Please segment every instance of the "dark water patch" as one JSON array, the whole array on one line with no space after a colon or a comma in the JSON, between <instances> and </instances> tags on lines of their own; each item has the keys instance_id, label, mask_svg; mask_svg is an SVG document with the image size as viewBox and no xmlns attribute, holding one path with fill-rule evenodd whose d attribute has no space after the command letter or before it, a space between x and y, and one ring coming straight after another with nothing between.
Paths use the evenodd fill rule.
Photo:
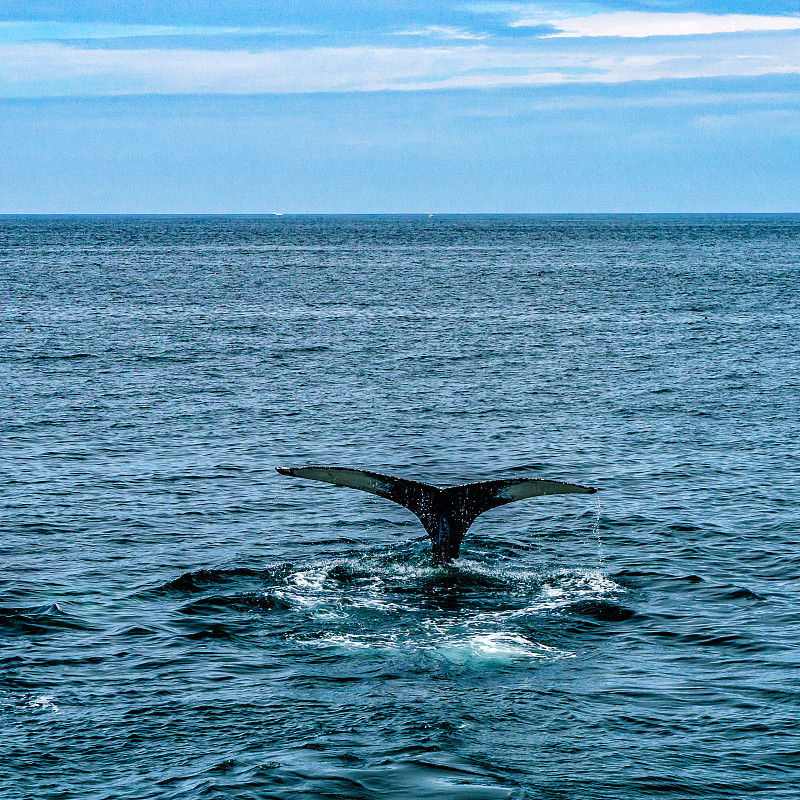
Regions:
<instances>
[{"instance_id":1,"label":"dark water patch","mask_svg":"<svg viewBox=\"0 0 800 800\"><path fill-rule=\"evenodd\" d=\"M605 517L601 519L601 528L605 530L616 530L635 527L645 530L652 530L654 526L658 525L658 520L654 517L650 517L638 514L617 518Z\"/></svg>"},{"instance_id":2,"label":"dark water patch","mask_svg":"<svg viewBox=\"0 0 800 800\"><path fill-rule=\"evenodd\" d=\"M322 353L330 351L332 348L326 345L310 345L306 346L301 346L282 348L278 353L287 355L307 353Z\"/></svg>"},{"instance_id":3,"label":"dark water patch","mask_svg":"<svg viewBox=\"0 0 800 800\"><path fill-rule=\"evenodd\" d=\"M40 687L40 681L27 677L30 673L30 660L11 656L13 657L0 657L0 691L11 692L18 696L22 693L34 691Z\"/></svg>"},{"instance_id":4,"label":"dark water patch","mask_svg":"<svg viewBox=\"0 0 800 800\"><path fill-rule=\"evenodd\" d=\"M680 575L665 574L661 572L630 569L624 569L610 574L609 578L627 588L670 588L677 591L685 592L695 585L700 590L705 590L705 580L700 576L694 574Z\"/></svg>"},{"instance_id":5,"label":"dark water patch","mask_svg":"<svg viewBox=\"0 0 800 800\"><path fill-rule=\"evenodd\" d=\"M697 526L690 523L673 523L668 526L669 530L677 532L697 532L703 529Z\"/></svg>"},{"instance_id":6,"label":"dark water patch","mask_svg":"<svg viewBox=\"0 0 800 800\"><path fill-rule=\"evenodd\" d=\"M208 640L234 643L239 642L244 643L246 637L250 630L249 626L239 625L228 623L201 623L193 621L179 626L179 632L185 639L199 641Z\"/></svg>"},{"instance_id":7,"label":"dark water patch","mask_svg":"<svg viewBox=\"0 0 800 800\"><path fill-rule=\"evenodd\" d=\"M663 574L658 572L632 569L624 569L612 573L608 576L613 580L623 586L632 588L640 586L650 581L662 580L666 578Z\"/></svg>"},{"instance_id":8,"label":"dark water patch","mask_svg":"<svg viewBox=\"0 0 800 800\"><path fill-rule=\"evenodd\" d=\"M396 590L404 586L411 587L423 592L448 591L462 591L467 594L488 589L506 589L515 584L514 579L501 573L494 574L490 572L483 573L456 567L441 567L425 572L421 571L406 583L401 576L394 577L388 576L387 581L391 583L391 589Z\"/></svg>"},{"instance_id":9,"label":"dark water patch","mask_svg":"<svg viewBox=\"0 0 800 800\"><path fill-rule=\"evenodd\" d=\"M137 362L159 364L185 364L194 363L208 355L200 352L196 353L189 352L180 354L158 354L154 355L140 354L134 356L133 360Z\"/></svg>"},{"instance_id":10,"label":"dark water patch","mask_svg":"<svg viewBox=\"0 0 800 800\"><path fill-rule=\"evenodd\" d=\"M98 356L91 353L79 352L80 353L44 354L34 355L19 359L17 360L34 361L62 361L77 360L97 358Z\"/></svg>"},{"instance_id":11,"label":"dark water patch","mask_svg":"<svg viewBox=\"0 0 800 800\"><path fill-rule=\"evenodd\" d=\"M238 642L243 648L256 644L256 637L262 623L251 614L231 613L231 608L220 611L218 606L216 612L205 609L178 609L177 614L173 615L166 626L169 632L171 649L180 649L180 639L217 641L222 642Z\"/></svg>"},{"instance_id":12,"label":"dark water patch","mask_svg":"<svg viewBox=\"0 0 800 800\"><path fill-rule=\"evenodd\" d=\"M343 584L353 584L371 580L373 576L371 572L350 564L337 564L327 571L327 578Z\"/></svg>"},{"instance_id":13,"label":"dark water patch","mask_svg":"<svg viewBox=\"0 0 800 800\"><path fill-rule=\"evenodd\" d=\"M316 547L335 550L336 546L341 546L349 548L355 545L361 544L361 540L340 536L338 537L327 537L323 539L307 539L307 545ZM359 527L363 528L363 524L359 523L353 523L352 527Z\"/></svg>"},{"instance_id":14,"label":"dark water patch","mask_svg":"<svg viewBox=\"0 0 800 800\"><path fill-rule=\"evenodd\" d=\"M755 637L748 628L741 627L737 629L730 625L716 627L705 619L698 621L687 615L649 612L639 615L640 626L639 631L642 635L668 645L684 655L688 659L694 659L699 656L692 648L736 654L735 658L764 657L783 652L786 646L775 642ZM731 654L725 658L734 658Z\"/></svg>"},{"instance_id":15,"label":"dark water patch","mask_svg":"<svg viewBox=\"0 0 800 800\"><path fill-rule=\"evenodd\" d=\"M76 522L64 523L60 523L44 520L16 520L13 527L18 531L35 536L45 536L60 535L65 537L78 536L84 533L88 528L84 525L74 523Z\"/></svg>"},{"instance_id":16,"label":"dark water patch","mask_svg":"<svg viewBox=\"0 0 800 800\"><path fill-rule=\"evenodd\" d=\"M628 620L635 616L636 611L613 602L604 600L582 600L564 607L563 613L574 615L602 622L619 622Z\"/></svg>"},{"instance_id":17,"label":"dark water patch","mask_svg":"<svg viewBox=\"0 0 800 800\"><path fill-rule=\"evenodd\" d=\"M194 615L209 615L227 611L252 612L264 613L276 611L282 611L291 608L291 603L273 595L253 593L239 593L232 595L214 595L198 599L185 604L178 609L179 613Z\"/></svg>"},{"instance_id":18,"label":"dark water patch","mask_svg":"<svg viewBox=\"0 0 800 800\"><path fill-rule=\"evenodd\" d=\"M752 640L749 636L739 633L722 633L718 631L709 631L707 632L700 632L680 634L679 638L682 643L699 646L720 649L730 649L748 652L763 652L770 647L767 643Z\"/></svg>"},{"instance_id":19,"label":"dark water patch","mask_svg":"<svg viewBox=\"0 0 800 800\"><path fill-rule=\"evenodd\" d=\"M143 597L163 595L180 595L206 591L210 588L238 582L248 579L255 579L266 584L273 583L291 573L293 568L289 565L284 565L271 568L261 569L242 567L223 569L200 569L191 571L151 588L140 591L137 596Z\"/></svg>"},{"instance_id":20,"label":"dark water patch","mask_svg":"<svg viewBox=\"0 0 800 800\"><path fill-rule=\"evenodd\" d=\"M41 635L66 631L85 631L90 630L94 627L84 620L63 610L59 604L55 603L31 608L0 608L0 632L9 635Z\"/></svg>"},{"instance_id":21,"label":"dark water patch","mask_svg":"<svg viewBox=\"0 0 800 800\"><path fill-rule=\"evenodd\" d=\"M719 599L725 601L749 600L756 601L762 601L766 599L764 596L750 590L745 587L737 587L739 586L728 589L720 589Z\"/></svg>"},{"instance_id":22,"label":"dark water patch","mask_svg":"<svg viewBox=\"0 0 800 800\"><path fill-rule=\"evenodd\" d=\"M124 638L150 637L159 635L161 631L154 627L150 627L139 625L132 625L130 626L126 626L115 632L115 635Z\"/></svg>"}]
</instances>

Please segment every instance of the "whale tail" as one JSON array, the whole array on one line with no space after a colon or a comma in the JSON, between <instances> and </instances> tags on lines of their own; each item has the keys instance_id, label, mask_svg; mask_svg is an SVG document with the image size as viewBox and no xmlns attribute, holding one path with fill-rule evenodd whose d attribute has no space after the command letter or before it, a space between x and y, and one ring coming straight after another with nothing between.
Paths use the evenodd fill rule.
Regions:
<instances>
[{"instance_id":1,"label":"whale tail","mask_svg":"<svg viewBox=\"0 0 800 800\"><path fill-rule=\"evenodd\" d=\"M434 558L436 562L447 562L458 557L461 543L466 532L479 515L491 509L517 500L548 495L572 493L593 494L597 489L576 484L536 479L512 479L484 481L445 488L383 474L348 468L311 466L300 468L276 467L277 472L283 475L315 480L365 491L392 501L408 509L417 516L431 540Z\"/></svg>"}]
</instances>

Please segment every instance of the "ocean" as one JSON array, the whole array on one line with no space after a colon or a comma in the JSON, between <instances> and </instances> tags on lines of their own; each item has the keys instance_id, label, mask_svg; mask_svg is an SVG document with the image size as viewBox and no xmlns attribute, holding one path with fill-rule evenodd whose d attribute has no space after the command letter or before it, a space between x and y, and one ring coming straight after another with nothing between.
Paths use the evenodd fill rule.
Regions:
<instances>
[{"instance_id":1,"label":"ocean","mask_svg":"<svg viewBox=\"0 0 800 800\"><path fill-rule=\"evenodd\" d=\"M441 798L558 800L728 798L775 800L800 797L800 394L800 215L419 216L112 217L0 217L0 794L4 799ZM373 495L278 475L275 466L352 466L444 485L499 478L546 478L597 486L598 494L544 497L504 506L477 518L454 564L435 566L423 528L408 511Z\"/></svg>"}]
</instances>

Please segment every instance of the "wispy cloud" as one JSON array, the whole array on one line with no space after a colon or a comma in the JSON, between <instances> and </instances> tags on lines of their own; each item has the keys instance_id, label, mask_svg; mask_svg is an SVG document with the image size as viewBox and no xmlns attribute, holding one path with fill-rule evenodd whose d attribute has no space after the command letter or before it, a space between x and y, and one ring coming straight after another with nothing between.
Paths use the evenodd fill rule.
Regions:
<instances>
[{"instance_id":1,"label":"wispy cloud","mask_svg":"<svg viewBox=\"0 0 800 800\"><path fill-rule=\"evenodd\" d=\"M800 73L800 16L645 12L567 13L524 5L502 4L505 30L526 31L526 36L503 36L495 24L490 35L449 23L454 17L443 17L442 24L399 25L355 39L342 28L336 36L309 36L299 29L208 25L151 25L37 21L0 23L0 97L16 97L139 94L233 94L347 92L478 88L745 76Z\"/></svg>"},{"instance_id":2,"label":"wispy cloud","mask_svg":"<svg viewBox=\"0 0 800 800\"><path fill-rule=\"evenodd\" d=\"M231 50L128 49L124 50L71 47L56 43L0 45L0 95L8 97L103 94L231 94L380 91L592 83L615 83L663 79L800 73L800 51L794 38L761 38L747 51L710 50L699 46L650 52L566 51L523 48L493 48L483 43L442 47L334 47L261 51Z\"/></svg>"},{"instance_id":3,"label":"wispy cloud","mask_svg":"<svg viewBox=\"0 0 800 800\"><path fill-rule=\"evenodd\" d=\"M424 27L412 29L396 31L395 35L401 36L424 37L458 40L484 40L488 38L487 34L470 32L462 28L436 25L429 25Z\"/></svg>"},{"instance_id":4,"label":"wispy cloud","mask_svg":"<svg viewBox=\"0 0 800 800\"><path fill-rule=\"evenodd\" d=\"M0 43L13 43L47 41L92 40L155 37L220 36L229 36L236 37L257 35L290 36L312 33L308 30L283 27L250 27L195 25L156 25L89 22L34 21L0 21Z\"/></svg>"},{"instance_id":5,"label":"wispy cloud","mask_svg":"<svg viewBox=\"0 0 800 800\"><path fill-rule=\"evenodd\" d=\"M511 27L539 27L543 25L551 25L555 30L543 37L612 37L639 38L657 36L690 36L754 32L796 30L800 29L800 16L775 16L732 14L716 15L701 13L666 13L621 11L583 16L555 16L550 13L542 13L511 22Z\"/></svg>"}]
</instances>

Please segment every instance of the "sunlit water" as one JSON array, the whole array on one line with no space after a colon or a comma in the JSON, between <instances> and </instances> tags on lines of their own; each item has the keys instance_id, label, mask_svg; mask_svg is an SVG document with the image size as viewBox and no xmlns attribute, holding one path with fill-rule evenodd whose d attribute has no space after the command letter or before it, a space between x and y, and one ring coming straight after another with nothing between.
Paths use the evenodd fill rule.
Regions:
<instances>
[{"instance_id":1,"label":"sunlit water","mask_svg":"<svg viewBox=\"0 0 800 800\"><path fill-rule=\"evenodd\" d=\"M800 216L773 217L0 218L2 420L0 538L0 795L4 798L545 798L796 798L800 772L800 516L799 512ZM273 466L314 463L368 468L444 485L498 477L545 477L599 486L598 495L540 498L503 507L478 518L453 566L434 567L422 528L408 511L367 494L276 475Z\"/></svg>"}]
</instances>

